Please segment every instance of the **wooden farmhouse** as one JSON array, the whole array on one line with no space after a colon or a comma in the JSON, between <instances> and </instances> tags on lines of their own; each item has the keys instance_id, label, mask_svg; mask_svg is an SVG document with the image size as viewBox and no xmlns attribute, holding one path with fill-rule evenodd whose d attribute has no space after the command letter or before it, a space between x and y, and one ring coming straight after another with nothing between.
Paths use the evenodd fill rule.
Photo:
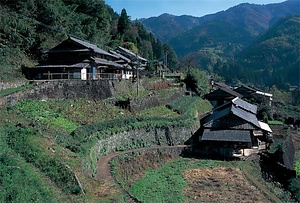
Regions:
<instances>
[{"instance_id":1,"label":"wooden farmhouse","mask_svg":"<svg viewBox=\"0 0 300 203\"><path fill-rule=\"evenodd\" d=\"M128 58L129 60L130 58L130 65L134 67L138 67L138 69L145 69L147 65L148 61L148 60L127 49L119 46L115 51L124 56Z\"/></svg>"},{"instance_id":2,"label":"wooden farmhouse","mask_svg":"<svg viewBox=\"0 0 300 203\"><path fill-rule=\"evenodd\" d=\"M228 102L232 100L237 97L240 98L244 97L240 94L228 88L224 87L220 87L215 90L203 96L203 98L208 100L212 105L214 107L216 107Z\"/></svg>"},{"instance_id":3,"label":"wooden farmhouse","mask_svg":"<svg viewBox=\"0 0 300 203\"><path fill-rule=\"evenodd\" d=\"M201 127L197 132L199 147L206 150L206 153L225 154L226 156L239 155L246 155L245 150L249 152L254 149L258 150L261 149L265 149L272 141L272 131L268 125L268 124L258 121L256 116L257 112L257 106L251 104L237 97L230 101L212 110L208 115L201 119Z\"/></svg>"},{"instance_id":4,"label":"wooden farmhouse","mask_svg":"<svg viewBox=\"0 0 300 203\"><path fill-rule=\"evenodd\" d=\"M98 79L128 79L133 77L134 69L135 67L131 64L137 64L137 59L133 61L117 51L110 51L108 52L101 49L95 45L85 41L77 39L73 37L69 37L69 38L57 45L46 53L47 59L41 62L37 65L27 70L26 73L27 78L33 80L42 80L65 79L97 80ZM143 57L138 56L139 58Z\"/></svg>"},{"instance_id":5,"label":"wooden farmhouse","mask_svg":"<svg viewBox=\"0 0 300 203\"><path fill-rule=\"evenodd\" d=\"M233 90L243 95L243 96L244 99L253 100L253 102L258 103L266 103L271 106L273 98L273 95L269 93L266 93L258 89L251 87L243 85Z\"/></svg>"}]
</instances>

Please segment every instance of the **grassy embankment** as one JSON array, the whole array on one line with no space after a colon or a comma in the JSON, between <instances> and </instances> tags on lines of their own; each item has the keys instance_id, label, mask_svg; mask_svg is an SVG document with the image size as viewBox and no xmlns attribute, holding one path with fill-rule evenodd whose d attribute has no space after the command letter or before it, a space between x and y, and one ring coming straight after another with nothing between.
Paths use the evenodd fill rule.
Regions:
<instances>
[{"instance_id":1,"label":"grassy embankment","mask_svg":"<svg viewBox=\"0 0 300 203\"><path fill-rule=\"evenodd\" d=\"M130 112L116 107L104 101L93 102L85 100L60 100L40 101L28 100L17 103L16 105L0 111L0 131L1 137L0 160L0 185L1 191L0 202L46 202L44 200L56 202L95 202L99 201L104 202L108 202L110 198L119 201L123 199L122 195L117 191L103 195L96 193L104 188L102 183L97 181L85 172L84 159L89 155L88 151L93 142L93 139L102 139L98 137L86 133L82 136L73 132L89 126L91 128L89 132L99 133L105 131L106 136L121 131L148 126L156 126L174 124L179 122L181 116L177 113L164 106L154 108L139 112L134 115ZM184 123L191 118L186 116L180 122ZM199 99L192 104L204 101Z\"/></svg>"},{"instance_id":2,"label":"grassy embankment","mask_svg":"<svg viewBox=\"0 0 300 203\"><path fill-rule=\"evenodd\" d=\"M232 162L212 160L202 160L183 158L179 158L165 164L158 168L145 171L138 180L130 183L130 187L127 186L128 182L122 182L123 186L128 187L131 194L142 202L204 202L208 201L217 202L224 202L240 200L267 202L271 202L275 200L286 202L295 202L291 198L289 193L283 190L275 184L264 181L258 168L258 165L253 162L248 161L242 162ZM255 184L247 179L243 173L246 167ZM123 180L131 180L126 177L122 177ZM116 169L118 163L114 163ZM123 176L123 174L118 175Z\"/></svg>"}]
</instances>

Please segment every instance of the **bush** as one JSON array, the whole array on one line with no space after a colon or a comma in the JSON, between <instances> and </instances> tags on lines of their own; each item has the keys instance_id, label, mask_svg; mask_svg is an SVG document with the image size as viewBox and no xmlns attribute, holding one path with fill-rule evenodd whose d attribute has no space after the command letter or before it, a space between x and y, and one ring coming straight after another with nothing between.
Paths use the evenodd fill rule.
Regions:
<instances>
[{"instance_id":1,"label":"bush","mask_svg":"<svg viewBox=\"0 0 300 203\"><path fill-rule=\"evenodd\" d=\"M184 81L188 87L198 95L200 96L205 94L208 93L209 89L209 78L207 73L198 69L190 69L188 72L186 77Z\"/></svg>"},{"instance_id":2,"label":"bush","mask_svg":"<svg viewBox=\"0 0 300 203\"><path fill-rule=\"evenodd\" d=\"M298 178L294 178L290 180L289 191L291 191L291 192L298 201L300 201L300 179Z\"/></svg>"}]
</instances>

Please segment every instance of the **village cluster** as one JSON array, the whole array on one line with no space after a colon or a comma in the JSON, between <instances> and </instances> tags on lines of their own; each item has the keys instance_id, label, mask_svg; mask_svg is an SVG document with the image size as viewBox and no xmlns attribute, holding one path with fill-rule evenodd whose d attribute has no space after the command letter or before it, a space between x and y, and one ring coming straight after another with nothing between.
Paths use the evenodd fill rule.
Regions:
<instances>
[{"instance_id":1,"label":"village cluster","mask_svg":"<svg viewBox=\"0 0 300 203\"><path fill-rule=\"evenodd\" d=\"M258 120L257 115L257 106L246 101L252 101L259 103L265 103L271 106L272 98L272 94L266 93L254 88L245 86L241 86L235 89L223 83L215 82L214 78L210 78L212 90L209 94L205 94L203 98L209 100L214 108L212 111L201 119L201 127L195 134L197 138L196 143L200 144L202 150L206 149L208 154L213 154L212 149L217 153L226 153L230 156L233 151L237 154L248 155L255 150L266 149L272 142L272 131L267 123ZM77 39L73 37L70 37L45 53L47 57L37 65L31 68L26 73L28 79L33 80L73 79L89 80L108 79L131 79L137 74L137 70L145 70L148 60L129 50L122 47L107 52L88 42Z\"/></svg>"},{"instance_id":2,"label":"village cluster","mask_svg":"<svg viewBox=\"0 0 300 203\"><path fill-rule=\"evenodd\" d=\"M98 79L132 79L136 73L136 70L143 70L147 65L148 60L133 52L123 47L116 48L118 49L106 51L93 44L73 37L70 37L53 48L46 53L46 58L37 65L29 68L24 72L28 80L42 80L65 79L97 80Z\"/></svg>"},{"instance_id":3,"label":"village cluster","mask_svg":"<svg viewBox=\"0 0 300 203\"><path fill-rule=\"evenodd\" d=\"M207 154L222 154L227 156L238 155L236 156L242 155L247 156L251 154L268 148L273 141L272 131L268 124L258 120L257 115L258 111L258 107L248 102L250 100L257 104L264 103L271 106L272 98L272 94L266 93L254 88L243 85L235 89L223 83L215 82L211 78L212 91L208 94L204 95L203 98L209 100L214 109L201 119L201 127L196 134L199 139L198 140L202 150L205 149Z\"/></svg>"}]
</instances>

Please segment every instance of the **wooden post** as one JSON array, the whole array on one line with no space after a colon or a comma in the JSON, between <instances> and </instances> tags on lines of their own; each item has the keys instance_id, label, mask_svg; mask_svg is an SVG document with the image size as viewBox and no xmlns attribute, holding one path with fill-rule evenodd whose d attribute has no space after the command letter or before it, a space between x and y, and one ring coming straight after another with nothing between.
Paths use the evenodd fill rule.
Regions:
<instances>
[{"instance_id":1,"label":"wooden post","mask_svg":"<svg viewBox=\"0 0 300 203\"><path fill-rule=\"evenodd\" d=\"M140 63L139 65L139 62L138 55L136 54L137 63L136 70L137 84L137 97L139 94L139 71L138 71Z\"/></svg>"},{"instance_id":2,"label":"wooden post","mask_svg":"<svg viewBox=\"0 0 300 203\"><path fill-rule=\"evenodd\" d=\"M50 80L50 71L48 71L48 80Z\"/></svg>"}]
</instances>

